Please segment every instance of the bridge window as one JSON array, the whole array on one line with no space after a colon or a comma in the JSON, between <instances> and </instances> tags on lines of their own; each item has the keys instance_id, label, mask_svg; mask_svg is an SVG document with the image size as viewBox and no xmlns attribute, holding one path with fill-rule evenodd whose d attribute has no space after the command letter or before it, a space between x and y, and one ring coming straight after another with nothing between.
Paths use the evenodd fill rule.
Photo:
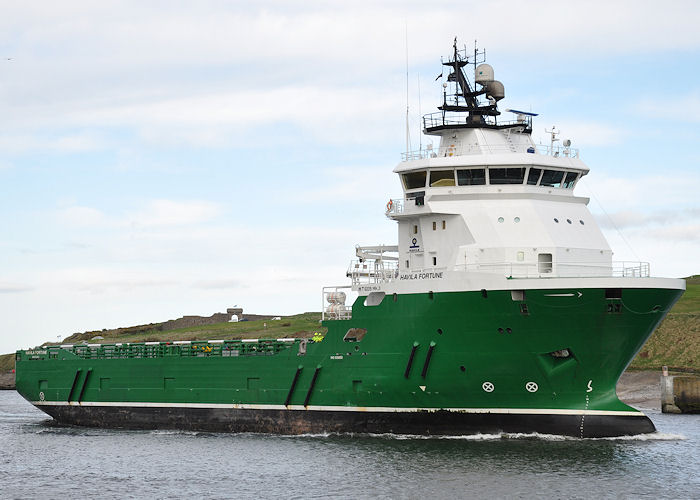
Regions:
<instances>
[{"instance_id":1,"label":"bridge window","mask_svg":"<svg viewBox=\"0 0 700 500\"><path fill-rule=\"evenodd\" d=\"M420 171L416 172L411 172L402 175L405 189L413 189L425 187L426 179L426 171Z\"/></svg>"},{"instance_id":2,"label":"bridge window","mask_svg":"<svg viewBox=\"0 0 700 500\"><path fill-rule=\"evenodd\" d=\"M462 186L465 185L486 185L485 169L481 168L477 169L457 170L457 177L458 185Z\"/></svg>"},{"instance_id":3,"label":"bridge window","mask_svg":"<svg viewBox=\"0 0 700 500\"><path fill-rule=\"evenodd\" d=\"M454 170L440 170L438 171L430 171L430 187L455 186Z\"/></svg>"},{"instance_id":4,"label":"bridge window","mask_svg":"<svg viewBox=\"0 0 700 500\"><path fill-rule=\"evenodd\" d=\"M537 185L542 169L534 168L530 168L528 175L527 184L530 185Z\"/></svg>"},{"instance_id":5,"label":"bridge window","mask_svg":"<svg viewBox=\"0 0 700 500\"><path fill-rule=\"evenodd\" d=\"M525 168L489 168L489 184L522 184L524 180Z\"/></svg>"},{"instance_id":6,"label":"bridge window","mask_svg":"<svg viewBox=\"0 0 700 500\"><path fill-rule=\"evenodd\" d=\"M540 186L561 187L561 184L564 177L564 171L544 170L540 182Z\"/></svg>"},{"instance_id":7,"label":"bridge window","mask_svg":"<svg viewBox=\"0 0 700 500\"><path fill-rule=\"evenodd\" d=\"M578 176L578 172L567 172L566 175L563 185L564 188L571 189L573 188L576 180Z\"/></svg>"}]
</instances>

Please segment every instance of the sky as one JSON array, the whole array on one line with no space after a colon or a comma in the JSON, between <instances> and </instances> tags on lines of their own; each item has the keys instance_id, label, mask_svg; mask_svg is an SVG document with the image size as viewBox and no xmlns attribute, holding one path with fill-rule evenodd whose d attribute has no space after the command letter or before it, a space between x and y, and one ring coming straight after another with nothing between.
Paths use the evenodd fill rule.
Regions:
<instances>
[{"instance_id":1,"label":"sky","mask_svg":"<svg viewBox=\"0 0 700 500\"><path fill-rule=\"evenodd\" d=\"M419 114L435 111L440 99L440 57L450 53L454 37L471 49L475 39L507 90L500 107L536 111L533 138L546 144L545 128L556 125L592 170L576 189L578 195L591 197L590 207L615 252L614 259L649 262L654 276L680 277L700 273L700 147L700 3L689 1L527 2L307 1L108 1L19 2L0 0L0 333L0 353L33 346L77 332L163 321L189 314L208 315L239 304L248 313L283 315L321 309L321 287L347 284L345 273L356 244L396 244L396 225L384 217L385 202L402 194L394 169L406 147L406 107L408 102L412 150L432 141L419 133Z\"/></svg>"}]
</instances>

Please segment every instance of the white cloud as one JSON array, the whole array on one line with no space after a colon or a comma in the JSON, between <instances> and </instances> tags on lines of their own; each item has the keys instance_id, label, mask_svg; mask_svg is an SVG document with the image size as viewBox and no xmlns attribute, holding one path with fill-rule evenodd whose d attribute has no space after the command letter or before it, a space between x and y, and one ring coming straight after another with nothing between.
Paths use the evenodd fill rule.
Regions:
<instances>
[{"instance_id":1,"label":"white cloud","mask_svg":"<svg viewBox=\"0 0 700 500\"><path fill-rule=\"evenodd\" d=\"M556 129L560 131L559 142L555 144L561 146L563 140L568 139L572 140L572 147L576 148L588 146L607 146L622 143L631 133L631 131L623 129L601 122L593 122L562 120L558 120ZM544 133L544 124L542 127L534 130L533 137L538 143L549 145L550 141L550 135ZM552 129L548 125L546 129Z\"/></svg>"},{"instance_id":2,"label":"white cloud","mask_svg":"<svg viewBox=\"0 0 700 500\"><path fill-rule=\"evenodd\" d=\"M611 176L594 171L589 175L585 177L577 188L577 194L592 197L592 209L613 213L624 210L665 211L672 205L676 210L697 208L698 204L697 187L700 183L700 172L694 171L685 171L676 169L665 173L650 175L643 175L631 174L624 177Z\"/></svg>"},{"instance_id":3,"label":"white cloud","mask_svg":"<svg viewBox=\"0 0 700 500\"><path fill-rule=\"evenodd\" d=\"M665 99L661 100L657 97L652 97L642 100L634 106L634 112L646 118L653 117L654 121L663 120L669 120L696 123L700 123L700 90L695 90L684 94L671 96L672 104L669 104L669 99ZM678 112L668 113L671 105Z\"/></svg>"},{"instance_id":4,"label":"white cloud","mask_svg":"<svg viewBox=\"0 0 700 500\"><path fill-rule=\"evenodd\" d=\"M8 294L28 292L33 290L33 287L24 284L4 282L0 282L0 294Z\"/></svg>"},{"instance_id":5,"label":"white cloud","mask_svg":"<svg viewBox=\"0 0 700 500\"><path fill-rule=\"evenodd\" d=\"M693 209L668 210L663 210L652 212L646 212L639 210L626 210L610 214L605 217L600 216L600 226L606 228L616 228L620 229L629 228L644 228L652 226L678 226L692 228L694 223L700 219L700 208ZM686 233L687 237L693 239L700 236L699 234Z\"/></svg>"},{"instance_id":6,"label":"white cloud","mask_svg":"<svg viewBox=\"0 0 700 500\"><path fill-rule=\"evenodd\" d=\"M126 217L132 227L153 227L193 225L209 221L218 216L221 212L221 207L216 203L205 201L177 201L163 199L150 201L145 209L128 215Z\"/></svg>"},{"instance_id":7,"label":"white cloud","mask_svg":"<svg viewBox=\"0 0 700 500\"><path fill-rule=\"evenodd\" d=\"M106 219L105 214L99 210L89 207L75 205L58 209L55 215L57 220L64 225L73 226L95 226L104 223Z\"/></svg>"}]
</instances>

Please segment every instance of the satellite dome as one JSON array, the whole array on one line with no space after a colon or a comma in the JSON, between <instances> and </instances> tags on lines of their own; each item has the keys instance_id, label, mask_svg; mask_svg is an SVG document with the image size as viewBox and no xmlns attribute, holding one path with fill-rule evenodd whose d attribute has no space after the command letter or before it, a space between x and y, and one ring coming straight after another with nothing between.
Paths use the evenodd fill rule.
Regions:
<instances>
[{"instance_id":1,"label":"satellite dome","mask_svg":"<svg viewBox=\"0 0 700 500\"><path fill-rule=\"evenodd\" d=\"M489 82L488 81L486 92L487 97L491 97L497 101L503 99L505 96L505 92L503 84L499 81L494 80Z\"/></svg>"},{"instance_id":2,"label":"satellite dome","mask_svg":"<svg viewBox=\"0 0 700 500\"><path fill-rule=\"evenodd\" d=\"M494 71L492 66L484 63L476 67L475 74L475 82L484 85L494 80Z\"/></svg>"}]
</instances>

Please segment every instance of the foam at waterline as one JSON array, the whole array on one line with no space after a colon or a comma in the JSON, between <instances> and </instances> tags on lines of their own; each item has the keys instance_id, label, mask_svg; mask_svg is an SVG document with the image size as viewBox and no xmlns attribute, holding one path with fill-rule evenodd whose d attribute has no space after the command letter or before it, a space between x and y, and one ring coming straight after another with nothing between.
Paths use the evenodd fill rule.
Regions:
<instances>
[{"instance_id":1,"label":"foam at waterline","mask_svg":"<svg viewBox=\"0 0 700 500\"><path fill-rule=\"evenodd\" d=\"M625 441L682 441L687 440L686 436L681 434L665 433L657 431L653 433L642 434L627 436L596 438L587 438L593 440Z\"/></svg>"},{"instance_id":2,"label":"foam at waterline","mask_svg":"<svg viewBox=\"0 0 700 500\"><path fill-rule=\"evenodd\" d=\"M560 435L536 433L507 433L485 434L451 435L427 435L380 433L328 433L286 434L281 437L294 438L319 438L342 437L364 437L380 439L407 440L453 440L476 441L519 440L564 441L592 441L596 440L617 441L682 441L687 439L684 435L658 432L653 433L612 437L594 438L582 438Z\"/></svg>"}]
</instances>

